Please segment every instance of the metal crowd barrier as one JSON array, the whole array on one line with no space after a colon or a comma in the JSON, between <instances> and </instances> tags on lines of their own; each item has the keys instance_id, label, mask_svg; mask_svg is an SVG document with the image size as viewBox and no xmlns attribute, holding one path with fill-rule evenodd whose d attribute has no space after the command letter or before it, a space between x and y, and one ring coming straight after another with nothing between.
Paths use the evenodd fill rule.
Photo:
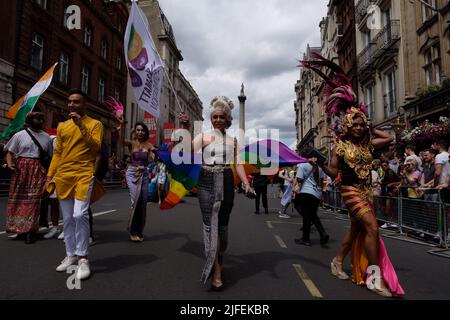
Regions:
<instances>
[{"instance_id":1,"label":"metal crowd barrier","mask_svg":"<svg viewBox=\"0 0 450 320\"><path fill-rule=\"evenodd\" d=\"M373 198L373 203L377 219L383 224L383 228L393 229L399 233L409 236L412 235L438 242L441 247L448 248L449 240L450 205L448 200L450 193L450 189L439 191L435 189L431 189L425 190L424 196L420 199L415 199L407 197L407 188L402 188L397 197L387 197L377 196ZM324 197L324 204L335 212L339 212L348 214L337 186L332 186ZM448 192L446 202L442 196Z\"/></svg>"}]
</instances>

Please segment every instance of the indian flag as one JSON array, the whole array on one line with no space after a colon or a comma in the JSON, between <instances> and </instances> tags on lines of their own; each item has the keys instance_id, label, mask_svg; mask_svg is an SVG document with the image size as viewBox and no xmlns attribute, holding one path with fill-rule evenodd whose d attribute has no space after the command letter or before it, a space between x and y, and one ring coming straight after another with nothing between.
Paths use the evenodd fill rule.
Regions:
<instances>
[{"instance_id":1,"label":"indian flag","mask_svg":"<svg viewBox=\"0 0 450 320\"><path fill-rule=\"evenodd\" d=\"M23 125L24 125L27 114L32 111L40 97L47 89L50 85L52 81L54 69L56 68L57 64L56 62L52 67L50 67L47 71L31 89L26 95L22 97L10 108L6 114L6 118L13 119L9 125L5 130L0 136L0 141L5 139L22 129Z\"/></svg>"}]
</instances>

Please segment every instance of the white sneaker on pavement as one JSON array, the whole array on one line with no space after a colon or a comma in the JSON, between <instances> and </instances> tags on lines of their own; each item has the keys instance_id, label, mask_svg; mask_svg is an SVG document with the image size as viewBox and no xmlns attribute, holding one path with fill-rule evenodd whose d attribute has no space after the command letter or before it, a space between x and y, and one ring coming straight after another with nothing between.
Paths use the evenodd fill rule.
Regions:
<instances>
[{"instance_id":1,"label":"white sneaker on pavement","mask_svg":"<svg viewBox=\"0 0 450 320\"><path fill-rule=\"evenodd\" d=\"M386 229L389 227L387 223L384 224L379 228Z\"/></svg>"},{"instance_id":2,"label":"white sneaker on pavement","mask_svg":"<svg viewBox=\"0 0 450 320\"><path fill-rule=\"evenodd\" d=\"M53 238L60 233L59 228L55 226L55 227L50 228L50 230L44 235L44 239L51 239Z\"/></svg>"},{"instance_id":3,"label":"white sneaker on pavement","mask_svg":"<svg viewBox=\"0 0 450 320\"><path fill-rule=\"evenodd\" d=\"M83 258L78 260L78 269L76 274L76 278L80 280L82 280L87 279L90 275L91 274L90 269L89 262L87 259Z\"/></svg>"},{"instance_id":4,"label":"white sneaker on pavement","mask_svg":"<svg viewBox=\"0 0 450 320\"><path fill-rule=\"evenodd\" d=\"M64 231L63 231L59 234L58 239L59 240L64 240Z\"/></svg>"},{"instance_id":5,"label":"white sneaker on pavement","mask_svg":"<svg viewBox=\"0 0 450 320\"><path fill-rule=\"evenodd\" d=\"M394 228L398 228L398 225L394 223L390 223L389 226L390 227Z\"/></svg>"},{"instance_id":6,"label":"white sneaker on pavement","mask_svg":"<svg viewBox=\"0 0 450 320\"><path fill-rule=\"evenodd\" d=\"M279 216L277 217L285 219L289 219L292 217L286 214L279 214Z\"/></svg>"},{"instance_id":7,"label":"white sneaker on pavement","mask_svg":"<svg viewBox=\"0 0 450 320\"><path fill-rule=\"evenodd\" d=\"M77 258L75 257L66 257L56 269L57 272L64 272L72 265L76 264L77 260Z\"/></svg>"}]
</instances>

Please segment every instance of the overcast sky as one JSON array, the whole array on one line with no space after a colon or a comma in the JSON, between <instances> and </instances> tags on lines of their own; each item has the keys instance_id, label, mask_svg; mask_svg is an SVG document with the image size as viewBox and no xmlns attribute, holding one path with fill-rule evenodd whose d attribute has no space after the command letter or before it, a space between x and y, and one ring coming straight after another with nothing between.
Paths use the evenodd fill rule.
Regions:
<instances>
[{"instance_id":1,"label":"overcast sky","mask_svg":"<svg viewBox=\"0 0 450 320\"><path fill-rule=\"evenodd\" d=\"M198 94L203 103L204 109L205 126L210 127L209 116L209 103L215 95L225 95L231 98L235 105L233 127L239 125L239 103L237 98L243 81L247 98L246 107L246 128L279 128L281 133L281 141L292 147L296 140L294 103L295 97L294 86L299 77L298 60L309 42L313 46L320 46L320 32L319 25L321 18L326 15L328 0L159 0L161 7L172 25L178 46L185 60L180 63L180 68Z\"/></svg>"}]
</instances>

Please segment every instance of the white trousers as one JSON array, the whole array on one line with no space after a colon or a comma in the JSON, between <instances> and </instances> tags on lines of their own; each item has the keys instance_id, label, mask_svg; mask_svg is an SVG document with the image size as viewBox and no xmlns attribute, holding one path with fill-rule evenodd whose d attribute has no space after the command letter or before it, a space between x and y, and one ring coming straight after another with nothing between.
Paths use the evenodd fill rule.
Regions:
<instances>
[{"instance_id":1,"label":"white trousers","mask_svg":"<svg viewBox=\"0 0 450 320\"><path fill-rule=\"evenodd\" d=\"M88 255L89 239L90 230L88 209L90 204L90 199L94 182L93 178L89 186L86 202L73 198L69 198L64 200L60 200L60 204L63 216L64 224L64 237L67 256L71 257L75 256L79 256L83 257Z\"/></svg>"}]
</instances>

